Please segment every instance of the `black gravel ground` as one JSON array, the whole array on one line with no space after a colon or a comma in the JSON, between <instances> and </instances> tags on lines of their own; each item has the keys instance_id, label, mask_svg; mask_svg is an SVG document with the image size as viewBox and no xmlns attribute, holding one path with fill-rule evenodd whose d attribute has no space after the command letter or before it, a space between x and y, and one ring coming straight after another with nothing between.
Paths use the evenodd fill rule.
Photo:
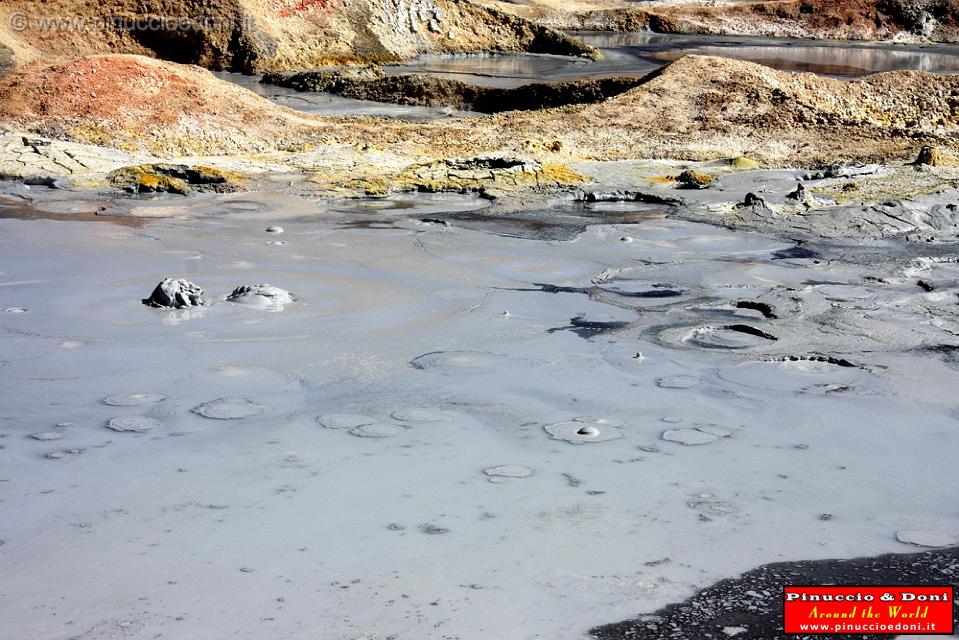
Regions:
<instances>
[{"instance_id":1,"label":"black gravel ground","mask_svg":"<svg viewBox=\"0 0 959 640\"><path fill-rule=\"evenodd\" d=\"M783 585L807 585L851 584L856 585L957 585L959 581L959 546L913 554L892 554L857 559L789 562L764 565L736 579L727 579L710 586L684 602L670 605L655 613L631 620L598 627L589 632L598 640L692 640L717 639L754 640L820 638L864 640L893 637L888 635L824 636L784 635L783 630ZM731 636L722 630L727 627L743 627L747 631ZM954 619L959 611L959 603L953 601Z\"/></svg>"}]
</instances>

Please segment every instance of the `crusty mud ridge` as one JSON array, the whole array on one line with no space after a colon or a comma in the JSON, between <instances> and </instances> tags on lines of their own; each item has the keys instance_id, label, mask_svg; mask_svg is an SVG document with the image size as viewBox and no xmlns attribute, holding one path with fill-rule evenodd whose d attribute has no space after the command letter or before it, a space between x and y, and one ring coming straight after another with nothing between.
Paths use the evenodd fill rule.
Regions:
<instances>
[{"instance_id":1,"label":"crusty mud ridge","mask_svg":"<svg viewBox=\"0 0 959 640\"><path fill-rule=\"evenodd\" d=\"M698 640L702 638L733 636L742 640L768 640L787 637L782 634L783 624L782 589L784 585L850 584L873 585L902 584L954 584L959 576L959 547L912 554L892 554L848 560L829 560L788 562L765 565L734 579L723 580L705 589L684 602L668 606L654 614L639 617L635 620L597 627L590 634L598 640ZM889 635L856 635L865 640L879 640ZM791 635L787 638L800 640L808 636ZM959 603L954 603L954 609L959 615Z\"/></svg>"},{"instance_id":2,"label":"crusty mud ridge","mask_svg":"<svg viewBox=\"0 0 959 640\"><path fill-rule=\"evenodd\" d=\"M457 80L422 74L409 74L390 76L373 73L374 78L338 71L312 71L266 74L262 82L303 91L326 92L354 99L409 105L444 106L461 110L491 114L509 111L526 111L561 107L569 105L598 103L641 85L645 79L623 77L553 83L533 83L514 88L505 88L475 85Z\"/></svg>"}]
</instances>

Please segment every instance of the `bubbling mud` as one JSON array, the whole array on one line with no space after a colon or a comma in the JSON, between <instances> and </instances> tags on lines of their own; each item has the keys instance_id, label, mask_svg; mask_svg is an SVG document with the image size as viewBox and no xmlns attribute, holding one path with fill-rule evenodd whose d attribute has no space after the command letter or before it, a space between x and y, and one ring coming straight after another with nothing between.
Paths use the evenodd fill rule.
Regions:
<instances>
[{"instance_id":1,"label":"bubbling mud","mask_svg":"<svg viewBox=\"0 0 959 640\"><path fill-rule=\"evenodd\" d=\"M452 415L444 411L430 408L407 408L395 411L391 414L393 418L402 422L415 423L432 423L447 422L452 419Z\"/></svg>"},{"instance_id":2,"label":"bubbling mud","mask_svg":"<svg viewBox=\"0 0 959 640\"><path fill-rule=\"evenodd\" d=\"M778 340L775 336L750 326L737 324L724 326L705 326L696 328L688 332L683 339L687 343L706 349L729 349L733 350L754 348Z\"/></svg>"},{"instance_id":3,"label":"bubbling mud","mask_svg":"<svg viewBox=\"0 0 959 640\"><path fill-rule=\"evenodd\" d=\"M413 359L410 364L416 369L429 370L452 375L467 373L486 373L518 367L531 366L529 362L518 358L481 351L439 351L424 354Z\"/></svg>"},{"instance_id":4,"label":"bubbling mud","mask_svg":"<svg viewBox=\"0 0 959 640\"><path fill-rule=\"evenodd\" d=\"M746 362L719 369L719 377L725 380L745 387L762 390L791 391L798 392L816 385L838 385L849 386L865 382L870 376L868 372L857 367L840 365L833 362L808 359L794 360L763 360Z\"/></svg>"},{"instance_id":5,"label":"bubbling mud","mask_svg":"<svg viewBox=\"0 0 959 640\"><path fill-rule=\"evenodd\" d=\"M484 469L484 473L491 478L510 478L519 479L531 477L534 473L533 469L523 465L510 464L491 467Z\"/></svg>"},{"instance_id":6,"label":"bubbling mud","mask_svg":"<svg viewBox=\"0 0 959 640\"><path fill-rule=\"evenodd\" d=\"M664 431L661 436L662 440L678 443L687 446L693 446L710 444L722 438L728 438L732 436L732 432L726 429L709 425L695 427L691 429L677 429Z\"/></svg>"},{"instance_id":7,"label":"bubbling mud","mask_svg":"<svg viewBox=\"0 0 959 640\"><path fill-rule=\"evenodd\" d=\"M56 431L54 432L41 432L29 434L29 437L35 440L40 441L50 441L62 439L65 435L61 432Z\"/></svg>"},{"instance_id":8,"label":"bubbling mud","mask_svg":"<svg viewBox=\"0 0 959 640\"><path fill-rule=\"evenodd\" d=\"M335 413L320 415L316 417L317 422L322 426L328 429L341 430L346 430L365 425L373 424L376 420L366 415L349 413Z\"/></svg>"},{"instance_id":9,"label":"bubbling mud","mask_svg":"<svg viewBox=\"0 0 959 640\"><path fill-rule=\"evenodd\" d=\"M672 389L689 389L701 385L704 381L699 377L687 375L680 375L657 378L656 385L661 388Z\"/></svg>"},{"instance_id":10,"label":"bubbling mud","mask_svg":"<svg viewBox=\"0 0 959 640\"><path fill-rule=\"evenodd\" d=\"M106 424L106 427L114 431L120 432L145 433L161 426L157 420L151 418L140 416L132 416L130 417L123 417L110 419Z\"/></svg>"},{"instance_id":11,"label":"bubbling mud","mask_svg":"<svg viewBox=\"0 0 959 640\"><path fill-rule=\"evenodd\" d=\"M203 403L193 408L191 412L206 418L220 420L236 420L259 415L265 411L265 407L248 400L240 398L223 398Z\"/></svg>"},{"instance_id":12,"label":"bubbling mud","mask_svg":"<svg viewBox=\"0 0 959 640\"><path fill-rule=\"evenodd\" d=\"M117 394L106 397L101 400L104 405L121 407L138 406L156 403L165 400L166 396L160 394L140 393L135 393L131 394Z\"/></svg>"},{"instance_id":13,"label":"bubbling mud","mask_svg":"<svg viewBox=\"0 0 959 640\"><path fill-rule=\"evenodd\" d=\"M378 439L391 438L402 434L407 431L406 427L399 425L387 423L374 423L372 424L366 424L354 427L348 431L351 435L362 438Z\"/></svg>"},{"instance_id":14,"label":"bubbling mud","mask_svg":"<svg viewBox=\"0 0 959 640\"><path fill-rule=\"evenodd\" d=\"M897 540L904 543L918 546L935 548L948 547L959 545L959 536L946 533L939 531L919 529L899 530L896 534Z\"/></svg>"},{"instance_id":15,"label":"bubbling mud","mask_svg":"<svg viewBox=\"0 0 959 640\"><path fill-rule=\"evenodd\" d=\"M286 305L293 303L296 299L290 292L268 284L259 284L255 285L243 285L238 287L227 297L227 301L269 311L282 311Z\"/></svg>"},{"instance_id":16,"label":"bubbling mud","mask_svg":"<svg viewBox=\"0 0 959 640\"><path fill-rule=\"evenodd\" d=\"M575 420L547 425L543 428L551 438L568 442L574 444L585 444L605 442L622 438L626 435L621 429L608 425L602 428L596 424L586 424Z\"/></svg>"}]
</instances>

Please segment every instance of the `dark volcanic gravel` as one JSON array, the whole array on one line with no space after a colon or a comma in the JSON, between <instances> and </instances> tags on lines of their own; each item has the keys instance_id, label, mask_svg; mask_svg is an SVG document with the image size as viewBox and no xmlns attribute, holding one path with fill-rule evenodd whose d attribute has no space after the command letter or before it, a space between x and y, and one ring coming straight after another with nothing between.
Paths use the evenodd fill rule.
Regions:
<instances>
[{"instance_id":1,"label":"dark volcanic gravel","mask_svg":"<svg viewBox=\"0 0 959 640\"><path fill-rule=\"evenodd\" d=\"M768 640L778 638L801 640L805 638L854 638L865 640L893 637L888 635L824 636L783 635L783 585L809 585L847 584L856 585L946 585L959 583L959 547L912 554L893 554L848 560L801 561L765 565L749 572L737 579L723 580L681 603L669 605L656 613L633 620L597 627L589 633L598 640L702 640L710 638L725 639L731 637L723 632L724 627L742 627L747 630L735 635L736 640ZM959 606L954 601L954 615L959 612Z\"/></svg>"}]
</instances>

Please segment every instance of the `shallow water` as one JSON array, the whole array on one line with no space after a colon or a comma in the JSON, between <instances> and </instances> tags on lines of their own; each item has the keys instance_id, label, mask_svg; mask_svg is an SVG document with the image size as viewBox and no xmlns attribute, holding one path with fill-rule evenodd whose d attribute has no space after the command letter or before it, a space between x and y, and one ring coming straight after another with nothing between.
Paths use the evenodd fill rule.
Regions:
<instances>
[{"instance_id":1,"label":"shallow water","mask_svg":"<svg viewBox=\"0 0 959 640\"><path fill-rule=\"evenodd\" d=\"M299 637L322 630L322 637L577 638L587 629L684 599L701 586L769 561L851 556L915 549L895 538L899 530L959 531L952 483L959 446L954 393L959 377L940 351L914 349L917 341L950 343L953 299L939 301L912 282L919 275L949 294L959 280L955 263L872 265L781 257L792 245L772 237L646 216L609 225L599 212L566 212L560 235L514 233L499 220L482 220L483 201L452 196L324 204L267 194L177 200L178 218L152 219L143 227L33 219L0 219L0 493L7 518L0 519L0 638L207 637ZM165 276L185 277L205 288L211 305L180 311L152 310L139 302ZM276 313L225 301L236 285L266 283L294 292L297 301ZM703 328L745 325L777 337L774 342L739 330L702 343ZM839 354L854 366L784 357ZM773 320L739 301L768 302L778 315ZM601 332L575 331L577 320L609 326ZM270 244L272 225L283 225L285 245ZM526 215L549 228L556 212ZM656 290L675 291L673 296L636 296Z\"/></svg>"}]
</instances>

